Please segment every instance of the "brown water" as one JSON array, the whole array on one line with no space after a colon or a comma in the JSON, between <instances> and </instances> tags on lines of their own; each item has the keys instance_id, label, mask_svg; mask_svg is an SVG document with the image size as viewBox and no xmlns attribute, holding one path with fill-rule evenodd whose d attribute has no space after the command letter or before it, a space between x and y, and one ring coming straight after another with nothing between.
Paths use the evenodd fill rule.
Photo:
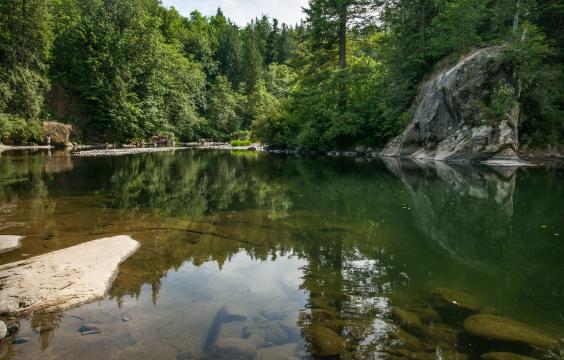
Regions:
<instances>
[{"instance_id":1,"label":"brown water","mask_svg":"<svg viewBox=\"0 0 564 360\"><path fill-rule=\"evenodd\" d=\"M107 236L129 234L143 245L124 264L105 299L65 312L4 320L21 324L18 334L0 344L1 359L153 359L246 358L269 359L314 358L324 354L320 341L340 348L340 358L401 358L397 350L407 349L418 358L455 358L447 354L464 353L476 359L479 354L471 340L465 340L459 324L447 318L425 325L424 334L415 334L420 348L413 350L391 315L392 308L412 309L430 306L429 295L437 286L466 292L478 300L482 311L504 315L542 329L555 338L564 338L564 172L557 169L523 169L515 171L379 160L277 157L249 152L180 151L108 158L78 158L65 153L4 153L0 155L0 234L25 235L21 248L0 254L0 265ZM236 316L234 320L212 325L223 309ZM98 334L81 335L80 328L85 325L98 329Z\"/></svg>"}]
</instances>

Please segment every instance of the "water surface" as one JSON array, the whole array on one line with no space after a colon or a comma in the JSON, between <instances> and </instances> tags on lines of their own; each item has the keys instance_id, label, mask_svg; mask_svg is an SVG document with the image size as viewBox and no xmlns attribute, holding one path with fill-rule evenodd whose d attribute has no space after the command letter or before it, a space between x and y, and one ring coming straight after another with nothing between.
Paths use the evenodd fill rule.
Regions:
<instances>
[{"instance_id":1,"label":"water surface","mask_svg":"<svg viewBox=\"0 0 564 360\"><path fill-rule=\"evenodd\" d=\"M143 245L124 264L105 299L62 313L29 316L18 320L21 328L13 341L0 344L0 359L64 358L69 359L170 359L237 358L233 353L212 353L217 341L241 339L252 345L256 358L314 358L320 354L312 334L321 326L340 336L345 346L341 358L391 358L386 348L393 345L397 325L390 314L393 307L408 309L428 306L429 292L438 287L463 291L479 299L483 311L501 314L537 327L557 338L564 338L564 171L556 169L534 168L516 170L466 167L392 160L340 159L283 157L247 152L186 151L105 158L79 158L63 152L16 153L7 152L0 154L0 234L26 235L20 248L0 255L0 265L103 237L127 233ZM476 355L470 349L443 339L423 339L428 347ZM221 308L239 316L241 320L222 323L209 345L210 329ZM80 327L93 325L102 332L81 337ZM448 324L455 333L461 329L455 324Z\"/></svg>"}]
</instances>

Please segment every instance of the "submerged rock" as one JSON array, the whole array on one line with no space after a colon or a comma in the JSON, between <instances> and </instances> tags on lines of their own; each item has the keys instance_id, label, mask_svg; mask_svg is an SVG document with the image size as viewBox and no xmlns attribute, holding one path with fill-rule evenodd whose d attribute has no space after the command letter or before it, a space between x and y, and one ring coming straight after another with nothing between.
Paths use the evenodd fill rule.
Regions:
<instances>
[{"instance_id":1,"label":"submerged rock","mask_svg":"<svg viewBox=\"0 0 564 360\"><path fill-rule=\"evenodd\" d=\"M433 324L427 328L426 336L441 348L445 348L452 349L456 348L458 342L458 338L459 332L448 326L444 324L440 324L436 323L438 324Z\"/></svg>"},{"instance_id":2,"label":"submerged rock","mask_svg":"<svg viewBox=\"0 0 564 360\"><path fill-rule=\"evenodd\" d=\"M480 356L480 360L534 360L533 358L525 356L507 352L493 352L489 353L483 354Z\"/></svg>"},{"instance_id":3,"label":"submerged rock","mask_svg":"<svg viewBox=\"0 0 564 360\"><path fill-rule=\"evenodd\" d=\"M325 327L314 325L307 330L308 339L311 345L311 349L312 353L318 356L335 356L341 354L344 350L344 344L342 338L335 332Z\"/></svg>"},{"instance_id":4,"label":"submerged rock","mask_svg":"<svg viewBox=\"0 0 564 360\"><path fill-rule=\"evenodd\" d=\"M293 343L288 344L277 346L268 347L259 349L256 355L255 360L291 360L296 359L295 354L299 344Z\"/></svg>"},{"instance_id":5,"label":"submerged rock","mask_svg":"<svg viewBox=\"0 0 564 360\"><path fill-rule=\"evenodd\" d=\"M254 358L256 353L256 349L254 345L244 339L238 338L225 338L223 339L218 339L214 346L210 350L209 355L205 358L212 359L235 359L244 360L249 359L249 360Z\"/></svg>"},{"instance_id":6,"label":"submerged rock","mask_svg":"<svg viewBox=\"0 0 564 360\"><path fill-rule=\"evenodd\" d=\"M494 92L503 86L508 87L507 96L516 98L517 91L514 86L512 74L507 72L499 61L504 51L504 47L490 47L475 51L463 58L455 65L437 72L422 86L414 105L412 121L407 126L403 133L391 141L381 153L382 156L396 157L407 156L418 159L430 159L440 161L464 161L483 160L493 157L501 152L504 158L515 158L518 147L518 129L519 107L508 108L503 116L494 116L487 110L491 103Z\"/></svg>"},{"instance_id":7,"label":"submerged rock","mask_svg":"<svg viewBox=\"0 0 564 360\"><path fill-rule=\"evenodd\" d=\"M443 288L437 288L432 292L430 301L433 307L446 315L455 319L460 320L479 311L480 302L470 295L460 291Z\"/></svg>"},{"instance_id":8,"label":"submerged rock","mask_svg":"<svg viewBox=\"0 0 564 360\"><path fill-rule=\"evenodd\" d=\"M420 318L416 313L404 310L397 308L392 308L392 317L398 321L400 326L407 331L412 332L418 334L422 334L424 330L423 325Z\"/></svg>"},{"instance_id":9,"label":"submerged rock","mask_svg":"<svg viewBox=\"0 0 564 360\"><path fill-rule=\"evenodd\" d=\"M215 316L209 329L206 337L204 345L204 349L206 352L210 350L211 346L215 344L223 324L237 321L241 322L245 321L247 317L232 309L226 306L222 306L218 311Z\"/></svg>"},{"instance_id":10,"label":"submerged rock","mask_svg":"<svg viewBox=\"0 0 564 360\"><path fill-rule=\"evenodd\" d=\"M442 321L441 317L438 312L433 309L429 308L411 308L410 311L418 315L422 322L425 323L439 323Z\"/></svg>"},{"instance_id":11,"label":"submerged rock","mask_svg":"<svg viewBox=\"0 0 564 360\"><path fill-rule=\"evenodd\" d=\"M545 349L555 348L558 344L556 340L545 334L540 330L530 326L505 317L493 315L482 314L472 316L465 320L463 324L464 330L469 334L473 336L492 341L522 344L536 348Z\"/></svg>"},{"instance_id":12,"label":"submerged rock","mask_svg":"<svg viewBox=\"0 0 564 360\"><path fill-rule=\"evenodd\" d=\"M422 341L416 337L399 328L397 328L389 334L390 339L392 340L392 344L391 344L393 348L399 348L404 349L415 352L419 352L423 351L424 345Z\"/></svg>"}]
</instances>

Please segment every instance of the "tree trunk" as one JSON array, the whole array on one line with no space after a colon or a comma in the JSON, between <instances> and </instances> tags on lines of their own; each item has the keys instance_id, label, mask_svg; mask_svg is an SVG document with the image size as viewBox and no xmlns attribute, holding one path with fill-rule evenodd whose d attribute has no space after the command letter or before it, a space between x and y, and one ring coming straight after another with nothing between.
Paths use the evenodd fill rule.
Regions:
<instances>
[{"instance_id":1,"label":"tree trunk","mask_svg":"<svg viewBox=\"0 0 564 360\"><path fill-rule=\"evenodd\" d=\"M339 65L340 69L344 69L347 67L346 54L346 43L347 21L347 12L346 8L340 11L339 18Z\"/></svg>"},{"instance_id":2,"label":"tree trunk","mask_svg":"<svg viewBox=\"0 0 564 360\"><path fill-rule=\"evenodd\" d=\"M419 41L420 49L422 52L425 48L425 29L426 23L425 25L426 13L426 0L420 0L420 4L419 31Z\"/></svg>"},{"instance_id":3,"label":"tree trunk","mask_svg":"<svg viewBox=\"0 0 564 360\"><path fill-rule=\"evenodd\" d=\"M513 27L512 31L513 41L516 42L517 42L517 32L519 24L519 17L520 5L520 1L518 0L516 2L515 14L514 12Z\"/></svg>"},{"instance_id":4,"label":"tree trunk","mask_svg":"<svg viewBox=\"0 0 564 360\"><path fill-rule=\"evenodd\" d=\"M20 34L20 39L19 60L20 64L24 64L23 63L25 59L26 33L26 20L27 22L26 16L27 18L26 11L26 0L22 0L21 7L21 13Z\"/></svg>"},{"instance_id":5,"label":"tree trunk","mask_svg":"<svg viewBox=\"0 0 564 360\"><path fill-rule=\"evenodd\" d=\"M347 19L347 9L344 5L339 14L339 67L342 75L347 66L346 51ZM346 108L347 104L347 92L346 85L342 76L341 76L340 80L339 91L339 108L342 109Z\"/></svg>"}]
</instances>

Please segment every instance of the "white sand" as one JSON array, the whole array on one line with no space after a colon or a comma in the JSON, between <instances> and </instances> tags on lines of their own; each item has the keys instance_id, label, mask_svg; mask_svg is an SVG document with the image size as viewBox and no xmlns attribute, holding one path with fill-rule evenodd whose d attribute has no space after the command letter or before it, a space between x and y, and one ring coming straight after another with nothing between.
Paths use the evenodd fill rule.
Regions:
<instances>
[{"instance_id":1,"label":"white sand","mask_svg":"<svg viewBox=\"0 0 564 360\"><path fill-rule=\"evenodd\" d=\"M125 260L138 249L139 243L128 236L118 236L91 241L65 249L13 263L0 266L0 313L20 314L25 312L36 311L48 312L68 309L103 297L110 287L117 273L119 264Z\"/></svg>"},{"instance_id":2,"label":"white sand","mask_svg":"<svg viewBox=\"0 0 564 360\"><path fill-rule=\"evenodd\" d=\"M17 248L21 245L20 243L23 238L23 236L11 235L0 235L0 253L9 251Z\"/></svg>"}]
</instances>

